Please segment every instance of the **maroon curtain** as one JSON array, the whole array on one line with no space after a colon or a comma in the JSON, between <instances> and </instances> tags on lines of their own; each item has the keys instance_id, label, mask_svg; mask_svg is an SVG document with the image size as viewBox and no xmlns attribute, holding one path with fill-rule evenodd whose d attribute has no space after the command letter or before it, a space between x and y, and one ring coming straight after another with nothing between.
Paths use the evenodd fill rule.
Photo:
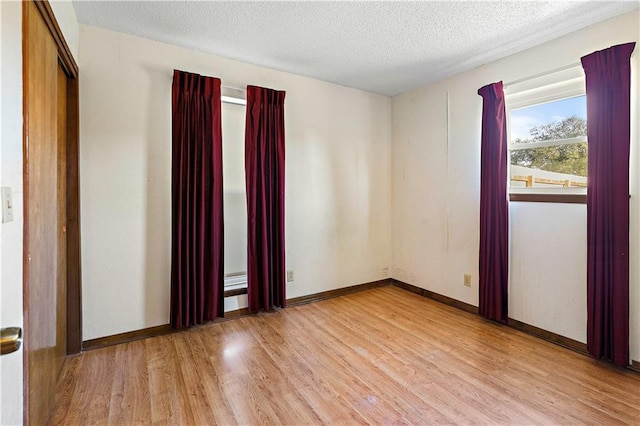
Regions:
<instances>
[{"instance_id":1,"label":"maroon curtain","mask_svg":"<svg viewBox=\"0 0 640 426\"><path fill-rule=\"evenodd\" d=\"M594 357L610 360L616 365L625 366L629 361L629 165L630 143L630 59L635 43L628 43L592 53L581 59L586 74L588 159L587 214L587 303L588 311L587 334L587 348Z\"/></svg>"},{"instance_id":2,"label":"maroon curtain","mask_svg":"<svg viewBox=\"0 0 640 426\"><path fill-rule=\"evenodd\" d=\"M245 149L245 166L248 222L248 311L270 310L276 307L285 307L286 303L284 210L285 156L284 104L285 92L253 86L247 86Z\"/></svg>"},{"instance_id":3,"label":"maroon curtain","mask_svg":"<svg viewBox=\"0 0 640 426\"><path fill-rule=\"evenodd\" d=\"M221 107L220 79L174 70L172 91L172 247L170 324L174 328L182 328L210 321L224 314L223 225L222 158Z\"/></svg>"},{"instance_id":4,"label":"maroon curtain","mask_svg":"<svg viewBox=\"0 0 640 426\"><path fill-rule=\"evenodd\" d=\"M505 323L508 318L508 213L507 186L507 139L504 96L502 81L479 88L478 93L483 99L482 118L480 196L480 239L479 262L479 313L484 317Z\"/></svg>"}]
</instances>

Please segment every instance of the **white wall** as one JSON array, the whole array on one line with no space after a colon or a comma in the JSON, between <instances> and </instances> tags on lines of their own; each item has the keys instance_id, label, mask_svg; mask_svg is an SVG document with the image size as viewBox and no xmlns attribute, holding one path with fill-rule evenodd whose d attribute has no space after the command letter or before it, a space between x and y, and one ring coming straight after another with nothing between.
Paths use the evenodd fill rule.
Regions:
<instances>
[{"instance_id":1,"label":"white wall","mask_svg":"<svg viewBox=\"0 0 640 426\"><path fill-rule=\"evenodd\" d=\"M510 207L510 238L511 244L509 306L509 316L522 322L586 343L587 300L586 295L587 217L585 204L566 204L511 202Z\"/></svg>"},{"instance_id":2,"label":"white wall","mask_svg":"<svg viewBox=\"0 0 640 426\"><path fill-rule=\"evenodd\" d=\"M0 186L11 186L14 206L14 221L0 224L0 327L23 326L22 305L22 287L23 199L22 166L23 162L22 147L22 4L18 2L0 2L0 26L1 30L0 51ZM22 424L22 384L23 378L22 361L23 351L19 351L0 357L0 425Z\"/></svg>"},{"instance_id":3,"label":"white wall","mask_svg":"<svg viewBox=\"0 0 640 426\"><path fill-rule=\"evenodd\" d=\"M286 220L287 268L295 271L295 281L288 284L287 294L289 298L382 279L391 263L390 200L391 135L389 98L143 39L81 25L79 51L81 107L80 151L81 175L83 305L84 340L168 323L170 287L170 249L171 81L173 68L220 77L224 86L245 87L248 83L286 91Z\"/></svg>"},{"instance_id":4,"label":"white wall","mask_svg":"<svg viewBox=\"0 0 640 426\"><path fill-rule=\"evenodd\" d=\"M12 188L14 212L14 222L0 224L0 327L23 326L22 300L23 282L23 172L22 61L22 2L2 1L0 5L0 26L1 30L0 53L0 186L8 186ZM23 392L23 352L20 350L14 353L0 357L0 425L22 424ZM77 57L78 26L71 3L67 1L60 1L51 6L74 56Z\"/></svg>"},{"instance_id":5,"label":"white wall","mask_svg":"<svg viewBox=\"0 0 640 426\"><path fill-rule=\"evenodd\" d=\"M477 306L478 302L479 188L480 162L481 100L476 91L482 86L500 80L509 82L578 62L581 56L620 43L640 40L640 11L632 12L592 26L534 48L393 98L392 103L393 147L392 152L393 277ZM580 341L585 342L586 314L586 211L584 206L520 203L512 203L510 208L511 222L511 245L510 316L514 318ZM640 360L640 320L639 179L640 146L638 142L640 82L638 76L640 45L633 54L631 193L631 353L633 359ZM463 273L473 274L472 288L463 287Z\"/></svg>"},{"instance_id":6,"label":"white wall","mask_svg":"<svg viewBox=\"0 0 640 426\"><path fill-rule=\"evenodd\" d=\"M74 58L78 59L79 28L76 13L70 0L50 0L50 4L62 33L64 34L65 40Z\"/></svg>"}]
</instances>

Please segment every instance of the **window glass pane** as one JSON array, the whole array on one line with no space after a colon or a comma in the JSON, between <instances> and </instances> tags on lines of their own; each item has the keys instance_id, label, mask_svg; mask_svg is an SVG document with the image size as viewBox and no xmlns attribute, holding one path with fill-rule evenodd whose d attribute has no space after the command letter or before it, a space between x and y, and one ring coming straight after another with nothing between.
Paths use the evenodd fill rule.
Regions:
<instances>
[{"instance_id":1,"label":"window glass pane","mask_svg":"<svg viewBox=\"0 0 640 426\"><path fill-rule=\"evenodd\" d=\"M585 187L587 179L587 142L580 143L525 149L511 151L511 187Z\"/></svg>"},{"instance_id":2,"label":"window glass pane","mask_svg":"<svg viewBox=\"0 0 640 426\"><path fill-rule=\"evenodd\" d=\"M542 146L534 146L541 142L574 138L586 135L586 96L579 96L510 111L511 148L510 155L510 187L545 188L556 188L561 190L567 187L582 188L586 187L587 175L587 143L583 142ZM522 148L528 144L534 145L530 148Z\"/></svg>"},{"instance_id":3,"label":"window glass pane","mask_svg":"<svg viewBox=\"0 0 640 426\"><path fill-rule=\"evenodd\" d=\"M513 110L510 115L511 143L524 143L534 141L539 141L568 138L586 135L586 96L575 97Z\"/></svg>"},{"instance_id":4,"label":"window glass pane","mask_svg":"<svg viewBox=\"0 0 640 426\"><path fill-rule=\"evenodd\" d=\"M224 267L225 275L233 275L245 273L247 266L247 220L244 163L244 140L245 118L245 106L222 102L223 153L224 231Z\"/></svg>"}]
</instances>

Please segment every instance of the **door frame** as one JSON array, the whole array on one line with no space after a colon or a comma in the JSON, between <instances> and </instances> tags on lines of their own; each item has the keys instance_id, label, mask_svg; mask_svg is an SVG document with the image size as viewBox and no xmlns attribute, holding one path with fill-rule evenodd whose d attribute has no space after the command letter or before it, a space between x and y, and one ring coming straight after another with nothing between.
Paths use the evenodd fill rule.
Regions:
<instances>
[{"instance_id":1,"label":"door frame","mask_svg":"<svg viewBox=\"0 0 640 426\"><path fill-rule=\"evenodd\" d=\"M27 45L29 3L33 3L36 9L40 14L57 47L58 59L67 76L67 115L66 170L67 249L67 313L66 317L67 327L67 355L79 353L82 348L81 276L80 251L80 210L79 187L79 69L60 28L48 0L40 1L29 0L23 2L22 12L23 56L23 181L24 203L23 246L23 317L25 333L30 333L28 297L29 285L28 267L29 239L28 207L29 203L28 159L29 91ZM23 383L24 407L27 407L29 391L28 376L28 362L27 357L29 348L25 347L23 352L24 360L24 374ZM25 422L28 415L25 409Z\"/></svg>"}]
</instances>

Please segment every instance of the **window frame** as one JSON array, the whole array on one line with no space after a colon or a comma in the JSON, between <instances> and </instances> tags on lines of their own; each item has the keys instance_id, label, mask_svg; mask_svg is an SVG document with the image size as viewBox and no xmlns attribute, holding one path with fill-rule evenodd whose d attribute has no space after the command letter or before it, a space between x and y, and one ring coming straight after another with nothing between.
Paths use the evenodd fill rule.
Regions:
<instances>
[{"instance_id":1,"label":"window frame","mask_svg":"<svg viewBox=\"0 0 640 426\"><path fill-rule=\"evenodd\" d=\"M556 188L520 188L511 186L511 151L526 149L573 144L588 142L586 135L573 138L544 141L530 143L525 146L513 143L511 136L511 115L512 111L533 106L586 95L586 90L583 69L577 65L553 72L518 81L505 86L505 109L507 124L507 131L508 193L509 201L516 202L586 203L586 187L581 186Z\"/></svg>"}]
</instances>

